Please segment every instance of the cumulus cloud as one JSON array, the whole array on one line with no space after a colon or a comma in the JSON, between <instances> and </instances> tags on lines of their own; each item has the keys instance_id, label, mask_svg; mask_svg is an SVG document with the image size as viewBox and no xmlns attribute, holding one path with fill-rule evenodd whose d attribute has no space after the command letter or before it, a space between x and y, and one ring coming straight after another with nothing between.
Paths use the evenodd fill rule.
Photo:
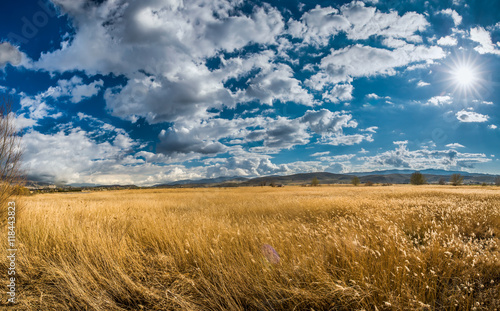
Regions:
<instances>
[{"instance_id":1,"label":"cumulus cloud","mask_svg":"<svg viewBox=\"0 0 500 311\"><path fill-rule=\"evenodd\" d=\"M22 108L17 112L22 114L32 120L40 120L46 118L58 118L62 116L62 112L56 112L57 110L49 104L47 102L50 92L45 92L33 96L29 96L21 92L20 104Z\"/></svg>"},{"instance_id":2,"label":"cumulus cloud","mask_svg":"<svg viewBox=\"0 0 500 311\"><path fill-rule=\"evenodd\" d=\"M458 42L457 39L451 36L446 36L441 38L437 41L438 46L439 45L444 46L456 46Z\"/></svg>"},{"instance_id":3,"label":"cumulus cloud","mask_svg":"<svg viewBox=\"0 0 500 311\"><path fill-rule=\"evenodd\" d=\"M161 76L157 77L145 75L140 73L136 74L134 79L129 80L126 86L107 89L105 93L106 104L112 115L133 121L139 117L143 117L151 123L169 122L184 118L208 118L207 108L221 108L225 106L232 106L234 102L231 92L223 87L222 83L210 78L207 68L200 70L197 65L193 64L191 69L179 74L177 81L172 81Z\"/></svg>"},{"instance_id":4,"label":"cumulus cloud","mask_svg":"<svg viewBox=\"0 0 500 311\"><path fill-rule=\"evenodd\" d=\"M41 92L35 95L29 95L22 92L20 94L20 103L21 107L17 114L23 115L21 120L22 126L32 126L38 123L38 120L41 120L45 118L59 118L64 114L53 105L53 100L64 101L68 101L72 103L77 103L85 99L95 96L99 91L103 85L103 80L98 80L94 81L89 84L84 84L82 78L75 76L68 80L63 79L58 81L56 86L49 87L46 91Z\"/></svg>"},{"instance_id":5,"label":"cumulus cloud","mask_svg":"<svg viewBox=\"0 0 500 311\"><path fill-rule=\"evenodd\" d=\"M290 20L288 27L288 30L291 35L297 38L302 38L306 44L313 44L322 45L327 44L329 39L341 31L347 30L351 25L347 18L338 14L340 10L330 7L320 7L319 5L302 15L301 21Z\"/></svg>"},{"instance_id":6,"label":"cumulus cloud","mask_svg":"<svg viewBox=\"0 0 500 311\"><path fill-rule=\"evenodd\" d=\"M381 75L394 75L397 68L413 63L443 58L445 55L444 51L439 47L434 46L430 47L410 45L398 49L390 50L356 44L352 46L337 50L332 50L330 54L322 59L320 66L322 72L316 74L309 80L325 80L333 84L350 80L355 77L367 77Z\"/></svg>"},{"instance_id":7,"label":"cumulus cloud","mask_svg":"<svg viewBox=\"0 0 500 311\"><path fill-rule=\"evenodd\" d=\"M484 115L473 111L463 109L463 110L460 111L456 113L456 115L457 119L461 122L475 123L479 123L488 121L489 117L488 115Z\"/></svg>"},{"instance_id":8,"label":"cumulus cloud","mask_svg":"<svg viewBox=\"0 0 500 311\"><path fill-rule=\"evenodd\" d=\"M479 153L461 153L451 148L448 150L433 150L429 149L409 150L407 145L408 141L393 142L398 146L395 149L380 153L374 156L359 157L359 161L364 161L363 168L366 170L380 169L382 167L405 168L419 170L430 168L438 169L457 170L461 170L465 168L473 168L475 164L484 163L491 161L485 154Z\"/></svg>"},{"instance_id":9,"label":"cumulus cloud","mask_svg":"<svg viewBox=\"0 0 500 311\"><path fill-rule=\"evenodd\" d=\"M429 24L423 15L412 12L406 12L403 16L399 16L397 12L393 11L388 13L384 13L377 11L375 7L366 7L364 3L360 1L353 1L341 7L342 14L352 25L347 34L348 38L358 40L363 40L375 35L392 38L401 38L413 42L421 42L421 37L415 33L424 30Z\"/></svg>"},{"instance_id":10,"label":"cumulus cloud","mask_svg":"<svg viewBox=\"0 0 500 311\"><path fill-rule=\"evenodd\" d=\"M442 10L438 13L444 14L450 16L453 20L455 26L457 26L461 24L462 20L462 16L459 15L455 10L448 8L449 9Z\"/></svg>"},{"instance_id":11,"label":"cumulus cloud","mask_svg":"<svg viewBox=\"0 0 500 311\"><path fill-rule=\"evenodd\" d=\"M75 76L68 80L59 80L58 83L59 88L54 90L54 93L51 95L52 97L69 96L71 103L77 103L85 99L90 98L98 94L104 83L103 80L98 80L94 81L89 84L84 84L82 78Z\"/></svg>"},{"instance_id":12,"label":"cumulus cloud","mask_svg":"<svg viewBox=\"0 0 500 311\"><path fill-rule=\"evenodd\" d=\"M476 42L480 44L480 45L474 48L478 53L483 54L491 53L492 54L500 55L500 42L497 42L495 45L492 41L490 33L482 27L475 27L470 30L470 36L471 40Z\"/></svg>"},{"instance_id":13,"label":"cumulus cloud","mask_svg":"<svg viewBox=\"0 0 500 311\"><path fill-rule=\"evenodd\" d=\"M249 101L253 99L258 99L263 103L270 105L276 100L284 102L291 102L291 101L308 106L313 106L315 102L312 95L307 92L301 85L300 81L293 77L293 70L287 65L283 64L279 64L263 70L249 81L249 86L245 92L244 101ZM349 96L344 93L338 95L344 98Z\"/></svg>"},{"instance_id":14,"label":"cumulus cloud","mask_svg":"<svg viewBox=\"0 0 500 311\"><path fill-rule=\"evenodd\" d=\"M290 149L297 145L303 145L309 143L311 138L314 134L319 135L322 143L337 145L341 144L348 145L357 144L364 140L371 141L371 135L347 135L342 131L346 128L357 128L357 123L350 114L343 112L335 112L325 109L309 110L301 117L293 119L282 117L273 118L260 116L248 118L237 118L230 120L219 118L215 118L203 121L189 121L177 122L170 128L159 133L160 142L157 146L157 151L175 159L179 157L185 160L185 155L199 158L204 155L213 155L233 151L243 145L250 143L260 143L260 145L252 148L253 152L260 152L275 153L283 149Z\"/></svg>"},{"instance_id":15,"label":"cumulus cloud","mask_svg":"<svg viewBox=\"0 0 500 311\"><path fill-rule=\"evenodd\" d=\"M427 105L439 106L452 104L453 100L450 95L445 95L443 96L435 96L431 98L427 101Z\"/></svg>"},{"instance_id":16,"label":"cumulus cloud","mask_svg":"<svg viewBox=\"0 0 500 311\"><path fill-rule=\"evenodd\" d=\"M4 68L7 64L11 64L12 66L16 66L20 65L23 59L24 55L22 52L20 52L18 48L12 45L8 42L0 42L0 68Z\"/></svg>"},{"instance_id":17,"label":"cumulus cloud","mask_svg":"<svg viewBox=\"0 0 500 311\"><path fill-rule=\"evenodd\" d=\"M230 176L250 176L248 177L256 176L280 174L290 173L288 166L283 164L279 165L273 164L268 157L261 157L250 154L246 154L246 156L236 154L229 158L220 160L222 161L207 168L207 177Z\"/></svg>"},{"instance_id":18,"label":"cumulus cloud","mask_svg":"<svg viewBox=\"0 0 500 311\"><path fill-rule=\"evenodd\" d=\"M409 12L400 17L397 12L383 13L379 11L374 7L367 7L364 2L358 1L353 1L342 6L340 10L330 7L322 7L318 5L314 8L303 14L300 21L290 20L288 23L288 31L293 37L303 39L305 44L326 45L331 38L342 32L346 33L348 38L354 40L365 40L372 36L379 36L393 39L398 38L414 42L421 42L421 37L415 33L423 30L429 25L424 16L413 12Z\"/></svg>"},{"instance_id":19,"label":"cumulus cloud","mask_svg":"<svg viewBox=\"0 0 500 311\"><path fill-rule=\"evenodd\" d=\"M172 121L189 116L204 118L209 116L206 111L212 108L231 107L235 104L235 96L223 83L239 69L229 63L217 69L207 67L206 60L211 57L218 57L221 52L229 53L253 44L267 45L278 44L277 37L284 31L284 23L280 12L269 5L257 6L250 15L241 13L242 2L227 0L190 2L157 0L144 2L134 0L85 3L81 1L70 2L59 0L55 1L72 20L76 29L75 35L63 43L58 50L42 54L35 66L41 69L60 72L81 70L90 75L111 73L126 76L127 82L123 85L106 91L106 105L114 116L133 121L143 116L151 123ZM260 99L267 104L275 100L289 101L293 98L299 103L313 105L312 98L301 87L299 81L293 78L293 72L283 64L278 65L260 74L249 85L248 100ZM237 96L242 101L248 97Z\"/></svg>"},{"instance_id":20,"label":"cumulus cloud","mask_svg":"<svg viewBox=\"0 0 500 311\"><path fill-rule=\"evenodd\" d=\"M354 89L354 87L350 84L337 84L331 89L323 93L322 98L330 102L336 103L340 101L348 101L352 99L352 93Z\"/></svg>"},{"instance_id":21,"label":"cumulus cloud","mask_svg":"<svg viewBox=\"0 0 500 311\"><path fill-rule=\"evenodd\" d=\"M89 133L79 128L74 128L68 132L60 131L54 134L43 134L33 130L23 135L23 142L25 150L24 154L23 163L28 170L30 175L35 176L37 180L64 183L90 182L92 174L109 174L113 172L118 180L121 177L119 172L114 172L114 165L119 163L124 164L135 164L137 161L126 155L121 148L112 142L107 142L97 143L89 137ZM127 182L126 180L120 180L120 183Z\"/></svg>"},{"instance_id":22,"label":"cumulus cloud","mask_svg":"<svg viewBox=\"0 0 500 311\"><path fill-rule=\"evenodd\" d=\"M251 176L318 170L348 172L352 157L314 153L324 161L295 162L285 165L273 163L273 154L311 143L335 146L372 142L378 128L374 126L360 129L350 112L319 109L319 105L353 100L355 78L394 75L405 68L423 68L447 55L441 46L457 45L456 38L449 36L437 40L438 47L423 42L421 35L429 25L425 15L411 12L401 15L396 11L383 12L360 1L353 1L337 8L317 6L302 14L301 19L285 21L281 12L268 4L258 4L248 13L248 6L241 0L190 1L172 0L129 0L121 1L53 0L74 25L75 33L65 38L59 49L43 53L34 65L36 69L59 73L76 72L80 75L86 74L85 80L77 76L59 81L46 91L36 95L22 94L20 120L23 127L30 129L39 119L62 116L50 103L54 99L74 104L103 93L107 109L111 115L134 122L141 118L163 130L159 132L156 153L139 149L140 143L130 138L126 132L83 113L77 115L81 123L87 122L103 133L82 127L50 134L42 134L31 130L26 137L34 156L28 160L34 166L45 165L34 172L42 176L52 176L58 180L73 182L95 182L151 184L181 179L238 175ZM224 118L225 113L248 102L269 105L293 103L309 108L302 116L284 117L271 113L254 116L262 107L237 114L229 120ZM59 163L51 169L49 163L50 151L43 151L37 139L70 155L72 144L79 139L87 149L76 151L71 161L56 155L53 159ZM412 159L427 156L409 152L409 157L387 154L378 159L367 158L368 163L381 163L412 167ZM475 49L487 53L498 50L487 31L479 27L470 31L471 39L481 44ZM349 46L327 51L325 46L340 33L353 43ZM121 85L104 90L104 82L97 75L119 76ZM446 95L429 98L428 105L443 105L452 103L452 98ZM313 61L305 65L298 61L296 55L314 50ZM452 16L455 25L461 24L461 16L449 8L440 13ZM478 114L466 110L458 120L478 120ZM0 47L0 67L17 61L11 57L6 58ZM407 143L398 141L398 152L403 153ZM366 95L368 99L391 99L373 94ZM380 43L377 47L367 46L372 39ZM429 84L420 80L417 85L421 87ZM189 169L180 163L191 161ZM444 153L434 158L447 158ZM80 161L78 165L70 166L73 161Z\"/></svg>"}]
</instances>

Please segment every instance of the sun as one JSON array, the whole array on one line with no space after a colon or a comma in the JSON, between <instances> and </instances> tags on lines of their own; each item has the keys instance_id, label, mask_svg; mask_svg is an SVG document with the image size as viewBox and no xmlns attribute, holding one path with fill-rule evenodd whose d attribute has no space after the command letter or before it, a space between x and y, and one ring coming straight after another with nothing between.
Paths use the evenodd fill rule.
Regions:
<instances>
[{"instance_id":1,"label":"sun","mask_svg":"<svg viewBox=\"0 0 500 311\"><path fill-rule=\"evenodd\" d=\"M456 55L447 66L448 68L448 77L449 83L452 88L454 93L459 93L464 99L472 96L476 97L480 95L484 82L481 77L483 73L480 66L477 61L470 56L460 55L461 56Z\"/></svg>"},{"instance_id":2,"label":"sun","mask_svg":"<svg viewBox=\"0 0 500 311\"><path fill-rule=\"evenodd\" d=\"M474 68L466 64L465 65L461 65L456 68L452 71L453 78L458 85L462 87L470 87L476 82L478 78L477 76L478 74Z\"/></svg>"}]
</instances>

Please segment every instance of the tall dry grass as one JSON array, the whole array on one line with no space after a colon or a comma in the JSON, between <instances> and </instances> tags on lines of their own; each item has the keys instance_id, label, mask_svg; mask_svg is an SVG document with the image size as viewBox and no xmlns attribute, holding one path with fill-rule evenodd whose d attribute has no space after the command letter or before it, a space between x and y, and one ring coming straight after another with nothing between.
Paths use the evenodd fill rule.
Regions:
<instances>
[{"instance_id":1,"label":"tall dry grass","mask_svg":"<svg viewBox=\"0 0 500 311\"><path fill-rule=\"evenodd\" d=\"M24 211L18 218L18 310L432 310L500 310L500 191L483 187L473 188L391 186L387 187L318 187L146 190L65 194L43 194L23 199ZM263 244L272 245L282 258L278 264L270 264L262 254ZM2 256L0 271L6 271L7 261ZM6 272L0 277L6 281Z\"/></svg>"}]
</instances>

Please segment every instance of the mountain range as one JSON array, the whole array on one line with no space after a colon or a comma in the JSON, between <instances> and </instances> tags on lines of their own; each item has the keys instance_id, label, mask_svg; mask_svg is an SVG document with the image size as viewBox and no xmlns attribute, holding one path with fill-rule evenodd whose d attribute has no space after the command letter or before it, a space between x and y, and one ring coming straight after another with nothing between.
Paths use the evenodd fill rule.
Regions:
<instances>
[{"instance_id":1,"label":"mountain range","mask_svg":"<svg viewBox=\"0 0 500 311\"><path fill-rule=\"evenodd\" d=\"M226 187L249 186L260 186L273 184L278 185L306 185L311 183L312 179L316 177L320 184L348 184L354 176L358 176L362 184L368 182L377 183L409 184L411 175L416 170L384 170L382 171L362 172L339 174L324 172L317 172L288 175L276 175L252 178L236 177L220 177L212 179L190 180L186 180L178 181L166 184L156 185L155 187L165 188L176 187ZM425 177L428 183L437 183L441 180L447 182L452 174L461 174L464 178L464 184L480 184L485 183L490 184L494 183L497 176L490 174L475 173L430 169L420 171Z\"/></svg>"}]
</instances>

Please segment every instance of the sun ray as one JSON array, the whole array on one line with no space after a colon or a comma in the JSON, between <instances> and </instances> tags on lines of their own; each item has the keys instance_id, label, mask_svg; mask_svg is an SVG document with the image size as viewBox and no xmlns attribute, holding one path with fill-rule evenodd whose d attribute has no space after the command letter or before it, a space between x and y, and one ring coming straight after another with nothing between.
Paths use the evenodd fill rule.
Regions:
<instances>
[{"instance_id":1,"label":"sun ray","mask_svg":"<svg viewBox=\"0 0 500 311\"><path fill-rule=\"evenodd\" d=\"M461 55L455 55L447 67L448 81L453 93L455 93L464 99L467 99L471 97L481 97L481 92L484 87L483 72L482 66L478 64L477 60L470 55L463 54Z\"/></svg>"}]
</instances>

